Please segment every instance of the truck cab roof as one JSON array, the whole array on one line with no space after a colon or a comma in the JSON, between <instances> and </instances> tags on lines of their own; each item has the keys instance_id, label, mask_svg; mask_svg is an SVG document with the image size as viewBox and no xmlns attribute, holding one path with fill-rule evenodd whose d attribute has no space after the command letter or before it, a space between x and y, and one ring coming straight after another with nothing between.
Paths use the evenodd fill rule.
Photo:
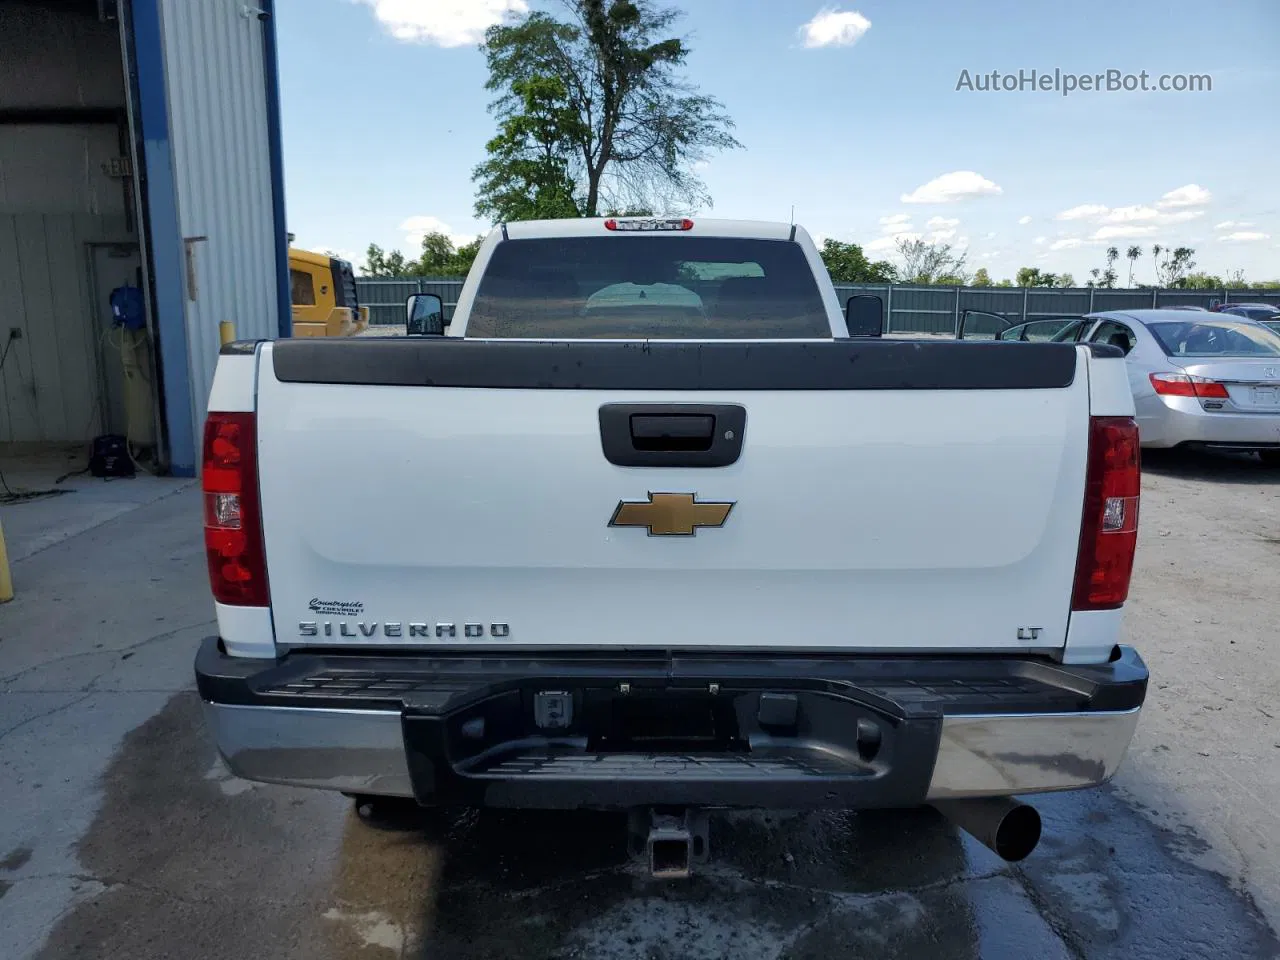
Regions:
<instances>
[{"instance_id":1,"label":"truck cab roof","mask_svg":"<svg viewBox=\"0 0 1280 960\"><path fill-rule=\"evenodd\" d=\"M782 222L691 217L645 217L609 217L523 221L511 222L505 225L506 239L547 239L551 238L593 236L614 232L619 236L668 234L675 235L689 234L707 236L776 240L793 239L803 228ZM643 221L673 223L683 221L693 224L686 229L625 229L611 230L605 225L610 222L635 224ZM504 227L498 225L493 232L501 234Z\"/></svg>"}]
</instances>

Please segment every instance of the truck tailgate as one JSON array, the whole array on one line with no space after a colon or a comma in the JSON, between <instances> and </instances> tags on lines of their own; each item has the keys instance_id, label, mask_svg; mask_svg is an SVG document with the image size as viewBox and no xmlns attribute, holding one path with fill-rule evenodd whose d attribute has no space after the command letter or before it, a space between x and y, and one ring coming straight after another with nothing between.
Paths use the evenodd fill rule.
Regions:
<instances>
[{"instance_id":1,"label":"truck tailgate","mask_svg":"<svg viewBox=\"0 0 1280 960\"><path fill-rule=\"evenodd\" d=\"M438 341L369 345L301 341L263 347L257 399L261 498L274 630L279 645L742 648L968 651L1057 648L1065 643L1078 543L1088 440L1088 386L1083 349L1062 345L946 344L947 354L906 354L892 343L811 345L819 358L805 375L768 374L750 383L751 372L794 363L797 345L715 344L725 364L696 344L671 345L671 360L654 344L584 366L567 353L516 376L504 360L466 382L478 355ZM661 412L669 404L737 405L746 412L737 459L723 466L618 465L605 456L600 409L615 403ZM748 357L725 374L733 349ZM434 355L452 350L462 359L450 365Z\"/></svg>"}]
</instances>

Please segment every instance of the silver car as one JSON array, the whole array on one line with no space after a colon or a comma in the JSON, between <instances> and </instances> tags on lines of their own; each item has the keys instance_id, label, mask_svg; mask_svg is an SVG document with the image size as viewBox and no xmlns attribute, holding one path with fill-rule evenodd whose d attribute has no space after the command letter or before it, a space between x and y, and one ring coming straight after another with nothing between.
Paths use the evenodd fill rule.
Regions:
<instances>
[{"instance_id":1,"label":"silver car","mask_svg":"<svg viewBox=\"0 0 1280 960\"><path fill-rule=\"evenodd\" d=\"M970 339L1104 343L1118 347L1125 353L1143 447L1168 448L1189 445L1257 452L1264 462L1280 466L1280 334L1255 320L1223 313L1204 313L1167 309L1145 309L1045 318L1019 323L995 314L966 310L959 336Z\"/></svg>"}]
</instances>

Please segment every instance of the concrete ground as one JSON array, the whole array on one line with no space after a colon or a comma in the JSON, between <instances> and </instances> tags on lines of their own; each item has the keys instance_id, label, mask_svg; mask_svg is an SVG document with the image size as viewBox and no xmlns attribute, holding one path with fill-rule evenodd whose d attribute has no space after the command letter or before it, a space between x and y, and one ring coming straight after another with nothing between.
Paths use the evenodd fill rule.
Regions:
<instances>
[{"instance_id":1,"label":"concrete ground","mask_svg":"<svg viewBox=\"0 0 1280 960\"><path fill-rule=\"evenodd\" d=\"M609 815L464 814L441 824L415 819L381 831L360 822L339 795L251 784L228 776L205 739L190 664L197 641L212 628L198 524L198 493L188 486L29 554L14 564L20 595L0 611L0 958L359 958L854 958L1280 958L1280 814L1280 650L1275 639L1280 561L1280 475L1245 460L1150 456L1146 471L1140 553L1126 628L1154 671L1148 703L1128 762L1113 784L1093 792L1042 799L1046 838L1022 865L1007 865L929 812L846 815L737 814L712 820L712 863L688 883L653 883L624 860L621 821ZM6 529L13 525L27 505L2 508Z\"/></svg>"},{"instance_id":2,"label":"concrete ground","mask_svg":"<svg viewBox=\"0 0 1280 960\"><path fill-rule=\"evenodd\" d=\"M188 486L193 482L151 475L139 468L134 478L96 478L88 475L87 452L83 445L32 445L21 447L0 445L0 517L10 560L15 563L39 551ZM21 505L4 500L10 493L25 498Z\"/></svg>"}]
</instances>

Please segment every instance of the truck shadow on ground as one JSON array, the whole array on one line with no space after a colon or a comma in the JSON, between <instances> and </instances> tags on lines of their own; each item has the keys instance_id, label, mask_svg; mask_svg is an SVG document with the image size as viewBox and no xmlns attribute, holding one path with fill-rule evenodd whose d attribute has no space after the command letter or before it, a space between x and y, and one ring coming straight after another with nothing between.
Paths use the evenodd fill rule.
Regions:
<instances>
[{"instance_id":1,"label":"truck shadow on ground","mask_svg":"<svg viewBox=\"0 0 1280 960\"><path fill-rule=\"evenodd\" d=\"M495 812L414 819L374 830L338 795L250 784L227 775L206 739L196 695L185 692L127 737L104 778L101 811L78 847L86 893L54 929L40 957L219 958L267 957L345 960L579 957L604 960L867 958L1276 957L1280 945L1253 904L1219 877L1191 864L1198 840L1157 830L1106 789L1044 801L1046 836L1039 851L1017 867L1005 864L930 811L848 814L731 813L712 819L711 862L687 882L655 882L626 857L624 818L608 814Z\"/></svg>"},{"instance_id":2,"label":"truck shadow on ground","mask_svg":"<svg viewBox=\"0 0 1280 960\"><path fill-rule=\"evenodd\" d=\"M1280 485L1280 467L1263 464L1253 454L1191 449L1143 449L1142 454L1142 472L1171 478L1251 485Z\"/></svg>"}]
</instances>

